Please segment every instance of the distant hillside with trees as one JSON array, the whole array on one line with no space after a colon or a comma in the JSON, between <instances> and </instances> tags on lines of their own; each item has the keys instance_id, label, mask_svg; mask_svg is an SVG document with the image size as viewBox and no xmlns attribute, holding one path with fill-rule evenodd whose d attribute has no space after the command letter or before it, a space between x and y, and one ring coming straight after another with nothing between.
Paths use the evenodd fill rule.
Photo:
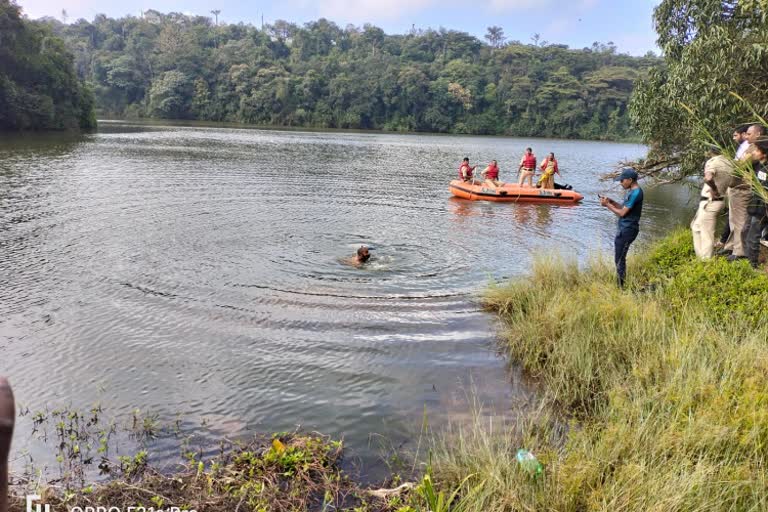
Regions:
<instances>
[{"instance_id":1,"label":"distant hillside with trees","mask_svg":"<svg viewBox=\"0 0 768 512\"><path fill-rule=\"evenodd\" d=\"M340 27L324 18L301 26L282 21L259 28L244 24L217 24L218 10L210 17L148 11L139 17L109 18L101 14L91 22L81 19L69 24L50 18L44 20L56 34L64 38L75 57L77 71L93 88L99 115L134 118L144 117L238 122L263 125L514 135L596 139L618 139L634 136L626 107L635 81L660 60L651 55L642 58L619 54L612 42L578 50L532 38L533 43L507 42L502 27L489 27L485 43L466 33L449 30L416 30L404 35L389 35L372 25Z\"/></svg>"},{"instance_id":2,"label":"distant hillside with trees","mask_svg":"<svg viewBox=\"0 0 768 512\"><path fill-rule=\"evenodd\" d=\"M18 5L7 0L0 0L0 131L35 130L89 130L96 125L93 107L93 97L75 73L72 56L61 39L54 36L47 25L22 19Z\"/></svg>"}]
</instances>

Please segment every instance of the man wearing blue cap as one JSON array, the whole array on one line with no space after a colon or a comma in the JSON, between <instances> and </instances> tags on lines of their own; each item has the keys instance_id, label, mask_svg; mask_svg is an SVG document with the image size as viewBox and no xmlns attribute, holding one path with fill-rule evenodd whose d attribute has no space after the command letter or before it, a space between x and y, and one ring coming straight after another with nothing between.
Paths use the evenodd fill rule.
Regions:
<instances>
[{"instance_id":1,"label":"man wearing blue cap","mask_svg":"<svg viewBox=\"0 0 768 512\"><path fill-rule=\"evenodd\" d=\"M615 261L619 287L624 287L626 272L626 257L630 246L637 237L639 232L639 221L642 213L643 197L643 191L637 182L638 176L637 172L630 168L625 168L616 179L627 192L623 205L607 197L600 196L600 203L618 216L618 228L614 243L615 251Z\"/></svg>"}]
</instances>

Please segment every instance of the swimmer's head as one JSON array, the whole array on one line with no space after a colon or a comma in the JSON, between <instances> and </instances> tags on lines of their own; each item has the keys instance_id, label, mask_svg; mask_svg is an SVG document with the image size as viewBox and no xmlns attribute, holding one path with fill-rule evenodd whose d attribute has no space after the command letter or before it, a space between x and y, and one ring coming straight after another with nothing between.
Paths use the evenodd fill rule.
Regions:
<instances>
[{"instance_id":1,"label":"swimmer's head","mask_svg":"<svg viewBox=\"0 0 768 512\"><path fill-rule=\"evenodd\" d=\"M357 257L358 261L362 262L366 262L370 257L369 249L365 246L361 246L357 251Z\"/></svg>"}]
</instances>

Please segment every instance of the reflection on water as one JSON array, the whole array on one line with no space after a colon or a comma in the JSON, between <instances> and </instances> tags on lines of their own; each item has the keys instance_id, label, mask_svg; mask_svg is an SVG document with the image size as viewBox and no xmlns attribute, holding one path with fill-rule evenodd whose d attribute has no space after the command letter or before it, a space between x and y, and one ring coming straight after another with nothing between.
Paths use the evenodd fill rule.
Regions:
<instances>
[{"instance_id":1,"label":"reflection on water","mask_svg":"<svg viewBox=\"0 0 768 512\"><path fill-rule=\"evenodd\" d=\"M297 424L342 438L363 458L371 456L370 433L382 434L397 444L418 429L425 405L434 425L451 413L466 412L465 390L470 380L487 408L505 414L513 402L529 396L517 379L511 386L504 360L495 355L493 318L478 309L476 297L490 279L525 273L535 252L559 252L583 259L594 249L610 251L616 219L593 199L598 191L619 197L619 188L597 178L617 161L642 155L642 147L627 144L417 135L314 133L105 123L100 133L71 140L27 138L0 143L0 372L11 376L21 400L33 410L47 404L70 403L88 408L96 399L116 410L149 409L170 420L180 413L188 424L200 424L205 417L212 427L198 431L202 436L293 429ZM498 160L507 181L526 145L557 153L564 179L587 197L583 204L572 207L471 202L451 198L446 188L461 157ZM649 239L690 214L685 192L673 188L648 192L641 236ZM340 264L362 244L373 246L374 260L361 268Z\"/></svg>"}]
</instances>

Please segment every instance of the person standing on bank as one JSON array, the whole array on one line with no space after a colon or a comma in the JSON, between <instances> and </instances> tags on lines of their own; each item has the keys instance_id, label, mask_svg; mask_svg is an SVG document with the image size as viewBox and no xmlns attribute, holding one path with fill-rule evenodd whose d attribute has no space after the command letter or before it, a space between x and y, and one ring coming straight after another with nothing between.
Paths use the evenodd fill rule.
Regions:
<instances>
[{"instance_id":1,"label":"person standing on bank","mask_svg":"<svg viewBox=\"0 0 768 512\"><path fill-rule=\"evenodd\" d=\"M745 241L750 222L750 215L747 210L752 197L751 183L746 179L736 179L728 190L730 235L722 250L718 254L727 256L729 261L747 258ZM738 160L742 162L750 162L754 159L752 152L755 142L765 134L764 126L757 124L749 125L746 134L746 141L749 145L747 149Z\"/></svg>"},{"instance_id":2,"label":"person standing on bank","mask_svg":"<svg viewBox=\"0 0 768 512\"><path fill-rule=\"evenodd\" d=\"M638 183L638 175L636 171L626 167L616 179L624 189L628 191L622 204L604 196L600 196L600 204L618 216L618 228L614 242L616 271L619 286L624 288L626 273L626 257L631 244L637 238L639 231L639 221L641 216L643 203L643 192Z\"/></svg>"},{"instance_id":3,"label":"person standing on bank","mask_svg":"<svg viewBox=\"0 0 768 512\"><path fill-rule=\"evenodd\" d=\"M768 225L768 213L766 203L761 194L753 190L751 199L747 209L749 216L749 222L747 225L745 245L745 253L753 268L758 268L759 263L760 243L762 232ZM768 193L768 139L757 140L753 145L751 154L754 159L753 164L756 176L763 190L763 194Z\"/></svg>"},{"instance_id":4,"label":"person standing on bank","mask_svg":"<svg viewBox=\"0 0 768 512\"><path fill-rule=\"evenodd\" d=\"M694 250L697 257L701 259L708 259L713 256L715 241L715 232L718 215L724 207L725 193L732 181L735 170L732 160L722 155L717 155L707 160L704 169L704 184L701 191L699 204L695 216L690 225L693 237Z\"/></svg>"}]
</instances>

